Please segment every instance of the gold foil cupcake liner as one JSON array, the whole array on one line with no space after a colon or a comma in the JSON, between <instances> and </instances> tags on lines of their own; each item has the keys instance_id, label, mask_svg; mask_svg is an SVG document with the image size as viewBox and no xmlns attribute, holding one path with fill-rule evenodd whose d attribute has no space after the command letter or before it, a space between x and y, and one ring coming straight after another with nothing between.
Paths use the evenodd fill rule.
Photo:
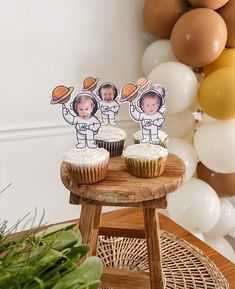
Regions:
<instances>
[{"instance_id":1,"label":"gold foil cupcake liner","mask_svg":"<svg viewBox=\"0 0 235 289\"><path fill-rule=\"evenodd\" d=\"M165 167L165 163L167 158L167 156L163 157L159 157L158 159L154 160L143 160L131 158L125 158L125 162L129 172L131 174L138 177L149 178L157 177L161 175L163 172Z\"/></svg>"}]
</instances>

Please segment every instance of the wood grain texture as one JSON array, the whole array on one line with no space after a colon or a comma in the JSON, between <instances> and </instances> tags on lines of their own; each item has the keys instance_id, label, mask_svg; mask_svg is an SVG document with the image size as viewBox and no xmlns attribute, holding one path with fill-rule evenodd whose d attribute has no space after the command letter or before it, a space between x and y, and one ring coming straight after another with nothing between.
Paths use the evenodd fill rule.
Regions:
<instances>
[{"instance_id":1,"label":"wood grain texture","mask_svg":"<svg viewBox=\"0 0 235 289\"><path fill-rule=\"evenodd\" d=\"M104 270L101 278L102 286L106 288L130 289L148 289L150 288L149 275L148 273L137 271L126 270L124 269L104 268ZM157 286L156 289L158 289Z\"/></svg>"},{"instance_id":2,"label":"wood grain texture","mask_svg":"<svg viewBox=\"0 0 235 289\"><path fill-rule=\"evenodd\" d=\"M158 289L164 289L163 277L162 262L161 245L160 240L158 214L154 212L156 211L156 210L152 208L144 208L143 210L145 229L147 248L148 252L148 256L150 275L150 280L151 288L153 289L157 288Z\"/></svg>"},{"instance_id":3,"label":"wood grain texture","mask_svg":"<svg viewBox=\"0 0 235 289\"><path fill-rule=\"evenodd\" d=\"M118 203L123 203L140 202L152 200L160 198L174 191L182 184L185 171L185 167L183 161L173 154L169 154L166 163L164 172L161 176L154 178L140 178L130 175L127 170L123 157L116 157L111 159L110 161L106 178L100 182L87 185L81 185L67 172L66 163L62 163L61 168L61 179L66 188L71 192L87 199L103 202Z\"/></svg>"},{"instance_id":4,"label":"wood grain texture","mask_svg":"<svg viewBox=\"0 0 235 289\"><path fill-rule=\"evenodd\" d=\"M130 222L126 223L106 222L102 222L100 226L99 234L103 236L108 236L123 237L136 238L145 239L145 229L143 223L142 225L129 223Z\"/></svg>"},{"instance_id":5,"label":"wood grain texture","mask_svg":"<svg viewBox=\"0 0 235 289\"><path fill-rule=\"evenodd\" d=\"M162 209L167 207L167 203L166 196L153 200L146 201L140 202L134 202L128 203L130 202L124 203L119 203L99 201L89 199L81 197L71 192L70 195L70 204L80 205L84 204L88 204L110 206L132 207L154 208L162 208Z\"/></svg>"},{"instance_id":6,"label":"wood grain texture","mask_svg":"<svg viewBox=\"0 0 235 289\"><path fill-rule=\"evenodd\" d=\"M101 206L95 206L87 204L83 205L82 205L80 217L79 227L82 237L82 241L84 244L88 244L90 245L90 249L88 255L88 256L92 255L96 255L97 246L98 242L99 230L101 216L101 212L102 210Z\"/></svg>"}]
</instances>

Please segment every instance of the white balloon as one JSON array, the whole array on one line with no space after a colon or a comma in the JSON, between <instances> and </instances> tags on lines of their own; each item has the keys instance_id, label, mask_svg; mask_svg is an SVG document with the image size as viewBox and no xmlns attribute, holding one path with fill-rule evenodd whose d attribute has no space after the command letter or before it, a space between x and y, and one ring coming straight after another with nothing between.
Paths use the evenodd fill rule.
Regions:
<instances>
[{"instance_id":1,"label":"white balloon","mask_svg":"<svg viewBox=\"0 0 235 289\"><path fill-rule=\"evenodd\" d=\"M207 236L205 235L204 237L207 244L222 255L228 259L232 262L235 263L235 253L232 247L228 241L225 238L221 237L217 237Z\"/></svg>"},{"instance_id":2,"label":"white balloon","mask_svg":"<svg viewBox=\"0 0 235 289\"><path fill-rule=\"evenodd\" d=\"M222 198L220 199L221 205L221 211L219 219L215 226L209 231L205 233L211 236L220 237L224 236L230 232L234 228L235 224L235 209L230 201L226 198Z\"/></svg>"},{"instance_id":3,"label":"white balloon","mask_svg":"<svg viewBox=\"0 0 235 289\"><path fill-rule=\"evenodd\" d=\"M144 52L142 59L142 68L145 76L147 76L155 66L167 61L177 61L177 60L173 53L171 46L170 40L166 39L161 39L152 43L148 46Z\"/></svg>"},{"instance_id":4,"label":"white balloon","mask_svg":"<svg viewBox=\"0 0 235 289\"><path fill-rule=\"evenodd\" d=\"M195 124L195 120L190 110L185 110L181 112L174 114L166 114L165 117L165 121L163 125L163 130L170 136L178 137L182 137L186 136L189 132L193 130Z\"/></svg>"},{"instance_id":5,"label":"white balloon","mask_svg":"<svg viewBox=\"0 0 235 289\"><path fill-rule=\"evenodd\" d=\"M188 181L194 174L196 170L198 160L197 155L192 145L191 145L184 140L178 138L171 137L169 140L168 146L167 148L169 152L174 154L176 155L184 161L186 168L184 182Z\"/></svg>"},{"instance_id":6,"label":"white balloon","mask_svg":"<svg viewBox=\"0 0 235 289\"><path fill-rule=\"evenodd\" d=\"M194 102L198 87L198 81L196 76L192 69L185 65L179 62L172 62L168 61L160 64L153 69L150 73L148 77L152 82L160 84L165 87L166 91L166 105L168 113L177 113L182 111L186 109Z\"/></svg>"},{"instance_id":7,"label":"white balloon","mask_svg":"<svg viewBox=\"0 0 235 289\"><path fill-rule=\"evenodd\" d=\"M198 128L194 136L194 145L199 158L202 163L207 167L212 170L216 172L223 173L233 173L235 170L235 124L235 120L230 121L215 121L208 123L204 124Z\"/></svg>"},{"instance_id":8,"label":"white balloon","mask_svg":"<svg viewBox=\"0 0 235 289\"><path fill-rule=\"evenodd\" d=\"M202 241L205 242L204 235L201 233L193 233L193 235Z\"/></svg>"},{"instance_id":9,"label":"white balloon","mask_svg":"<svg viewBox=\"0 0 235 289\"><path fill-rule=\"evenodd\" d=\"M191 131L190 133L186 135L183 139L185 141L191 145L193 146L194 132L195 131Z\"/></svg>"},{"instance_id":10,"label":"white balloon","mask_svg":"<svg viewBox=\"0 0 235 289\"><path fill-rule=\"evenodd\" d=\"M230 197L228 198L229 200L233 205L235 208L235 196Z\"/></svg>"},{"instance_id":11,"label":"white balloon","mask_svg":"<svg viewBox=\"0 0 235 289\"><path fill-rule=\"evenodd\" d=\"M172 193L167 196L168 204L167 208L169 213L170 218L171 218L189 231L193 233L204 233L208 231L214 227L217 222L219 218L220 212L220 202L219 198L213 188L203 181L193 178L185 183L178 189L173 193Z\"/></svg>"}]
</instances>

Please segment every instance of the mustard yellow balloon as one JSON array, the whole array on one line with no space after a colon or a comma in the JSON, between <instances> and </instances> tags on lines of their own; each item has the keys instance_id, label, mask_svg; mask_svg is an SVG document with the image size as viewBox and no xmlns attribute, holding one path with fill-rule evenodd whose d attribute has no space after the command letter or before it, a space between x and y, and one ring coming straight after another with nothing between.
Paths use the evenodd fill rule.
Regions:
<instances>
[{"instance_id":1,"label":"mustard yellow balloon","mask_svg":"<svg viewBox=\"0 0 235 289\"><path fill-rule=\"evenodd\" d=\"M213 72L213 71L217 70L221 68L228 67L234 67L235 69L235 48L227 48L229 49L224 49L223 51L217 59L209 64L205 66L204 65L203 71L205 75L206 76Z\"/></svg>"},{"instance_id":2,"label":"mustard yellow balloon","mask_svg":"<svg viewBox=\"0 0 235 289\"><path fill-rule=\"evenodd\" d=\"M226 67L217 70L208 75L203 81L199 89L198 94L198 101L205 113L214 118L221 120L227 120L235 118L235 68L230 67Z\"/></svg>"}]
</instances>

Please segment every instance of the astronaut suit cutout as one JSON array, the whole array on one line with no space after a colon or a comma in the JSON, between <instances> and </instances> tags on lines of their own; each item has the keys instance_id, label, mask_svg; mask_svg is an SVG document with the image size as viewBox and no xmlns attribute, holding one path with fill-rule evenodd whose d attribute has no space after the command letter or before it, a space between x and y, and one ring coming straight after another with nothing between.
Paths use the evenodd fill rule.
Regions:
<instances>
[{"instance_id":1,"label":"astronaut suit cutout","mask_svg":"<svg viewBox=\"0 0 235 289\"><path fill-rule=\"evenodd\" d=\"M71 108L77 116L71 114L70 110L63 105L62 112L64 118L70 125L75 125L77 138L77 143L76 148L84 148L86 147L91 148L96 148L97 146L94 140L94 135L97 134L99 128L100 128L101 124L100 122L94 114L95 114L98 108L96 100L91 93L85 92L77 95L71 104Z\"/></svg>"},{"instance_id":2,"label":"astronaut suit cutout","mask_svg":"<svg viewBox=\"0 0 235 289\"><path fill-rule=\"evenodd\" d=\"M116 87L111 83L107 82L102 84L99 88L97 92L97 94L99 98L99 107L101 112L102 124L103 125L108 125L108 124L112 125L116 125L116 121L115 118L120 108L120 107L119 103L115 100L118 94L118 91Z\"/></svg>"},{"instance_id":3,"label":"astronaut suit cutout","mask_svg":"<svg viewBox=\"0 0 235 289\"><path fill-rule=\"evenodd\" d=\"M140 123L142 132L142 136L141 143L157 143L160 141L158 137L158 132L162 126L165 119L163 114L165 109L164 100L164 96L161 92L154 90L150 89L142 93L137 101L137 106L135 101L130 102L129 111L132 118L136 121Z\"/></svg>"}]
</instances>

